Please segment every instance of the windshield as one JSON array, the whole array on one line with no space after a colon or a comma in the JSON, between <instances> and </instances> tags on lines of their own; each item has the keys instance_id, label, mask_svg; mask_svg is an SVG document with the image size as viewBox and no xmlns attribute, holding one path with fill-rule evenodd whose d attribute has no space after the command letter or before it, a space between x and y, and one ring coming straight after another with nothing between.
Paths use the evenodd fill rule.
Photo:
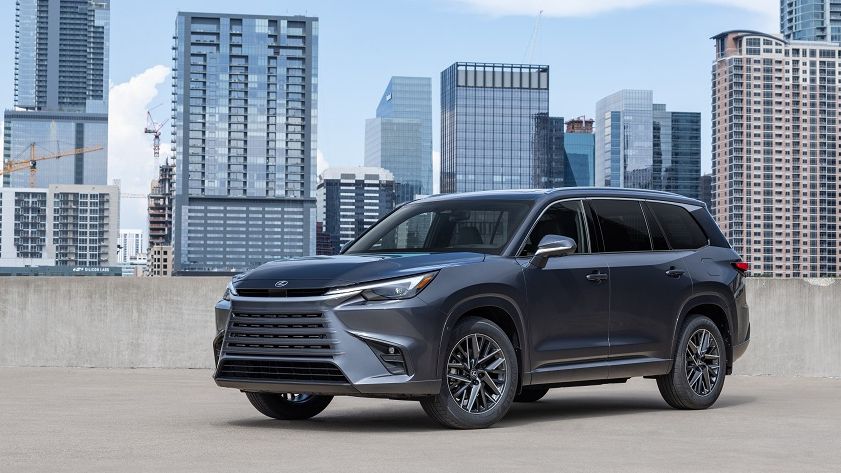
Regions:
<instances>
[{"instance_id":1,"label":"windshield","mask_svg":"<svg viewBox=\"0 0 841 473\"><path fill-rule=\"evenodd\" d=\"M500 254L524 219L532 205L532 202L510 201L465 200L459 201L419 202L407 205L397 210L378 223L349 247L343 254L371 253L468 251L490 254Z\"/></svg>"}]
</instances>

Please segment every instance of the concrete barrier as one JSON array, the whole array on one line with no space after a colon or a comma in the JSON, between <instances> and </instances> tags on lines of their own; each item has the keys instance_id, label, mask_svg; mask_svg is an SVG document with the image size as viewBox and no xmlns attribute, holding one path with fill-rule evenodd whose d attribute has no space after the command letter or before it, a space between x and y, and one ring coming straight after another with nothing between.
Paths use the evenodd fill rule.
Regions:
<instances>
[{"instance_id":1,"label":"concrete barrier","mask_svg":"<svg viewBox=\"0 0 841 473\"><path fill-rule=\"evenodd\" d=\"M127 368L131 367L198 368L211 367L213 363L211 344L214 333L213 305L222 296L228 277L191 278L52 277L0 277L0 366L47 366Z\"/></svg>"},{"instance_id":2,"label":"concrete barrier","mask_svg":"<svg viewBox=\"0 0 841 473\"><path fill-rule=\"evenodd\" d=\"M228 278L112 278L11 277L0 279L0 366L26 366L208 368L213 363L210 345L214 333L213 306L223 292ZM841 280L824 279L816 280L752 279L748 281L748 300L751 308L752 342L747 354L736 364L736 374L841 377L841 343L836 342L841 333Z\"/></svg>"}]
</instances>

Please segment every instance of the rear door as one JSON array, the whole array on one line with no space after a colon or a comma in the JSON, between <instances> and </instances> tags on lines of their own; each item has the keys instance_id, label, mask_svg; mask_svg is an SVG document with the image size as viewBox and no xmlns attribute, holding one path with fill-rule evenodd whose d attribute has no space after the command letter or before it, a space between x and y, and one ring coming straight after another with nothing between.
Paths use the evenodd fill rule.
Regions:
<instances>
[{"instance_id":1,"label":"rear door","mask_svg":"<svg viewBox=\"0 0 841 473\"><path fill-rule=\"evenodd\" d=\"M653 370L665 365L671 354L674 321L679 313L683 304L692 294L692 281L684 258L691 257L692 251L672 251L652 213L644 202L627 199L591 199L589 204L599 227L605 253L610 267L611 303L609 341L610 377L620 377L647 373L646 365L651 365ZM627 372L623 365L629 369L633 367L640 372Z\"/></svg>"}]
</instances>

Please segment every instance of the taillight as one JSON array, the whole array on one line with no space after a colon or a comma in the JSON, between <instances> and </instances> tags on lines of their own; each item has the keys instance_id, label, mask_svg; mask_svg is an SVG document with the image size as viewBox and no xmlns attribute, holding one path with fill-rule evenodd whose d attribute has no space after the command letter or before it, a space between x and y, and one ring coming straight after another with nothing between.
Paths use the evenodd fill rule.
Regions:
<instances>
[{"instance_id":1,"label":"taillight","mask_svg":"<svg viewBox=\"0 0 841 473\"><path fill-rule=\"evenodd\" d=\"M742 273L746 273L749 269L749 263L747 262L741 261L737 261L731 263L733 267L737 270Z\"/></svg>"}]
</instances>

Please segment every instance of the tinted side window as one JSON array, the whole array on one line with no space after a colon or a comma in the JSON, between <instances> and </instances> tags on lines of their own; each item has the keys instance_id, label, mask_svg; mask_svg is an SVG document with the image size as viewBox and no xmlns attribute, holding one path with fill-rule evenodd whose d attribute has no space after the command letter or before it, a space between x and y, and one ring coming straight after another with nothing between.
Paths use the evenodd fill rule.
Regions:
<instances>
[{"instance_id":1,"label":"tinted side window","mask_svg":"<svg viewBox=\"0 0 841 473\"><path fill-rule=\"evenodd\" d=\"M590 204L601 229L605 252L637 251L650 251L652 247L643 212L639 202L630 200L608 200L594 199Z\"/></svg>"},{"instance_id":2,"label":"tinted side window","mask_svg":"<svg viewBox=\"0 0 841 473\"><path fill-rule=\"evenodd\" d=\"M588 247L585 218L580 201L564 201L552 205L546 210L535 225L528 237L520 256L533 256L541 239L547 235L558 235L575 239L577 246L576 253L588 253Z\"/></svg>"},{"instance_id":3,"label":"tinted side window","mask_svg":"<svg viewBox=\"0 0 841 473\"><path fill-rule=\"evenodd\" d=\"M648 203L664 231L671 245L672 249L697 249L707 244L708 240L700 226L687 210L682 207L675 205L660 203Z\"/></svg>"}]
</instances>

